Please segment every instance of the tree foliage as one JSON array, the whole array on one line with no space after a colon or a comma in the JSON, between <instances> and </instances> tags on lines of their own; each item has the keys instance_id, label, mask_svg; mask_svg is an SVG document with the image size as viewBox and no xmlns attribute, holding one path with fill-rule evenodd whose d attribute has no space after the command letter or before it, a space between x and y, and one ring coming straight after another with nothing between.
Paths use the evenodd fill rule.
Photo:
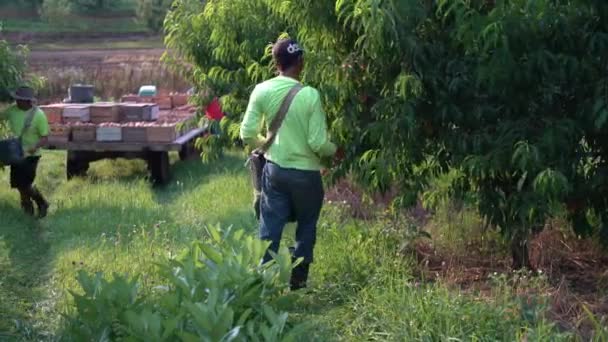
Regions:
<instances>
[{"instance_id":1,"label":"tree foliage","mask_svg":"<svg viewBox=\"0 0 608 342\"><path fill-rule=\"evenodd\" d=\"M158 32L162 30L165 18L174 0L137 0L137 14L139 19L149 28L156 32Z\"/></svg>"},{"instance_id":2,"label":"tree foliage","mask_svg":"<svg viewBox=\"0 0 608 342\"><path fill-rule=\"evenodd\" d=\"M12 6L20 8L35 9L39 7L43 2L43 0L0 0L0 6Z\"/></svg>"},{"instance_id":3,"label":"tree foliage","mask_svg":"<svg viewBox=\"0 0 608 342\"><path fill-rule=\"evenodd\" d=\"M6 102L11 100L10 91L14 90L23 80L23 76L25 69L25 59L27 51L25 47L13 48L6 40L0 40L0 102Z\"/></svg>"},{"instance_id":4,"label":"tree foliage","mask_svg":"<svg viewBox=\"0 0 608 342\"><path fill-rule=\"evenodd\" d=\"M192 63L192 77L199 87L210 90L209 96L222 96L223 105L231 115L224 125L234 138L250 92L254 84L273 75L267 47L282 31L299 39L307 51L304 81L318 88L323 95L335 140L347 148L347 162L341 164L334 176L352 172L364 184L378 191L397 184L404 195L400 202L405 205L414 201L435 176L451 172L449 193L455 196L474 193L480 213L514 241L514 249L524 248L528 233L542 226L554 209L566 205L575 229L580 234L599 234L608 243L607 158L608 110L607 103L608 3L600 0L473 0L399 1L377 0L251 0L213 1L179 0L166 25L168 43ZM514 255L516 266L526 266L527 257Z\"/></svg>"}]
</instances>

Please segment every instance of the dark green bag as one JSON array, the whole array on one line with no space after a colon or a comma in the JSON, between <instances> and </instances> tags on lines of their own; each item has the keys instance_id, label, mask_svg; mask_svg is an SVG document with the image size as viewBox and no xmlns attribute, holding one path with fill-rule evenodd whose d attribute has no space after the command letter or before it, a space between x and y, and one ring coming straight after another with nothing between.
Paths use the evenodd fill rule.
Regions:
<instances>
[{"instance_id":1,"label":"dark green bag","mask_svg":"<svg viewBox=\"0 0 608 342\"><path fill-rule=\"evenodd\" d=\"M2 140L0 140L0 164L7 165L13 165L21 163L25 158L25 151L23 150L22 139L24 133L28 130L31 125L36 109L34 106L33 108L28 111L25 123L21 133L18 138L13 138Z\"/></svg>"}]
</instances>

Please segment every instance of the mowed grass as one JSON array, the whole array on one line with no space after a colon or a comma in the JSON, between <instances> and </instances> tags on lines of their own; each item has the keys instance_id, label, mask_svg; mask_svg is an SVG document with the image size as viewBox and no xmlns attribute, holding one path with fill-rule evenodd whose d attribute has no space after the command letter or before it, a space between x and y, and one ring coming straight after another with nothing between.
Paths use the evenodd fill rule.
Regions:
<instances>
[{"instance_id":1,"label":"mowed grass","mask_svg":"<svg viewBox=\"0 0 608 342\"><path fill-rule=\"evenodd\" d=\"M206 222L243 227L253 231L255 224L248 207L251 197L241 158L233 154L227 155L221 163L209 166L196 162L179 162L174 165L174 181L163 189L153 189L145 179L145 164L135 161L102 161L92 165L87 179L64 180L65 154L60 152L49 152L44 155L39 170L38 185L51 202L52 208L48 218L39 222L24 217L20 211L18 195L8 187L8 170L0 174L0 224L0 338L32 332L43 334L54 330L69 301L67 290L76 288L75 274L80 268L93 272L143 274L152 267L154 262L178 251L200 237ZM20 331L15 331L16 323Z\"/></svg>"},{"instance_id":2,"label":"mowed grass","mask_svg":"<svg viewBox=\"0 0 608 342\"><path fill-rule=\"evenodd\" d=\"M64 174L64 153L48 152L43 156L38 183L53 205L49 217L40 223L24 217L18 207L17 194L8 188L8 171L0 174L0 226L0 341L50 341L71 304L68 290L79 291L75 278L77 271L82 269L92 272L139 274L144 291L156 285L153 273L154 263L176 254L195 240L202 238L205 224L233 225L256 235L256 225L251 212L251 191L242 153L229 153L219 162L207 166L197 162L175 162L173 181L166 188L154 189L145 180L145 164L135 161L104 161L94 164L86 178L66 181ZM328 205L323 214L309 289L284 309L290 312L292 320L309 324L310 330L306 340L327 341L457 341L572 340L572 336L561 334L544 316L545 308L542 298L532 304L517 297L509 286L498 284L493 299L485 299L452 291L437 282L416 280L411 274L411 260L397 253L405 240L403 232L387 229L384 221L366 222L340 219L340 208ZM291 226L286 230L285 243L292 242L293 230Z\"/></svg>"}]
</instances>

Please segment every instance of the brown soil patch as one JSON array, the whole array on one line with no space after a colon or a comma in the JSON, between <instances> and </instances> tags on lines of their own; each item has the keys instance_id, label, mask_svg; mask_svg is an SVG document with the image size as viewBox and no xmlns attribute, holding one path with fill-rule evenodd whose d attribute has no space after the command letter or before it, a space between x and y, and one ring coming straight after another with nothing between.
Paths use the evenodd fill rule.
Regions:
<instances>
[{"instance_id":1,"label":"brown soil patch","mask_svg":"<svg viewBox=\"0 0 608 342\"><path fill-rule=\"evenodd\" d=\"M129 63L159 63L161 57L166 49L130 49L128 50L82 50L60 51L34 51L30 52L28 63L32 69L53 67L54 66L69 66L74 67L90 65L105 65Z\"/></svg>"},{"instance_id":2,"label":"brown soil patch","mask_svg":"<svg viewBox=\"0 0 608 342\"><path fill-rule=\"evenodd\" d=\"M549 283L541 289L523 286L515 289L518 296L540 295L549 299L550 310L548 314L561 328L577 332L584 338L590 337L594 328L585 307L601 322L608 321L608 254L604 253L592 240L579 239L555 229L546 229L533 239L530 250L533 266L547 277ZM417 240L411 248L405 252L414 254L418 264L417 276L426 281L438 280L467 293L474 293L491 300L493 288L491 277L496 274L512 274L510 257L500 254L484 253L479 243L471 243L467 250L458 252L441 250L433 245L431 240Z\"/></svg>"}]
</instances>

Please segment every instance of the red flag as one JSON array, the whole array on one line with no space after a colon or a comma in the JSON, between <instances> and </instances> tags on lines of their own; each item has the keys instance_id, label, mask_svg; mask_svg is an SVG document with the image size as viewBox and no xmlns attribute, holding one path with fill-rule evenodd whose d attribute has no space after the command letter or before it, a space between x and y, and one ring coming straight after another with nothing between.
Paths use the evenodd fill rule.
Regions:
<instances>
[{"instance_id":1,"label":"red flag","mask_svg":"<svg viewBox=\"0 0 608 342\"><path fill-rule=\"evenodd\" d=\"M221 109L220 103L219 102L217 98L216 98L207 106L206 111L206 115L209 119L219 121L223 118L224 115Z\"/></svg>"}]
</instances>

